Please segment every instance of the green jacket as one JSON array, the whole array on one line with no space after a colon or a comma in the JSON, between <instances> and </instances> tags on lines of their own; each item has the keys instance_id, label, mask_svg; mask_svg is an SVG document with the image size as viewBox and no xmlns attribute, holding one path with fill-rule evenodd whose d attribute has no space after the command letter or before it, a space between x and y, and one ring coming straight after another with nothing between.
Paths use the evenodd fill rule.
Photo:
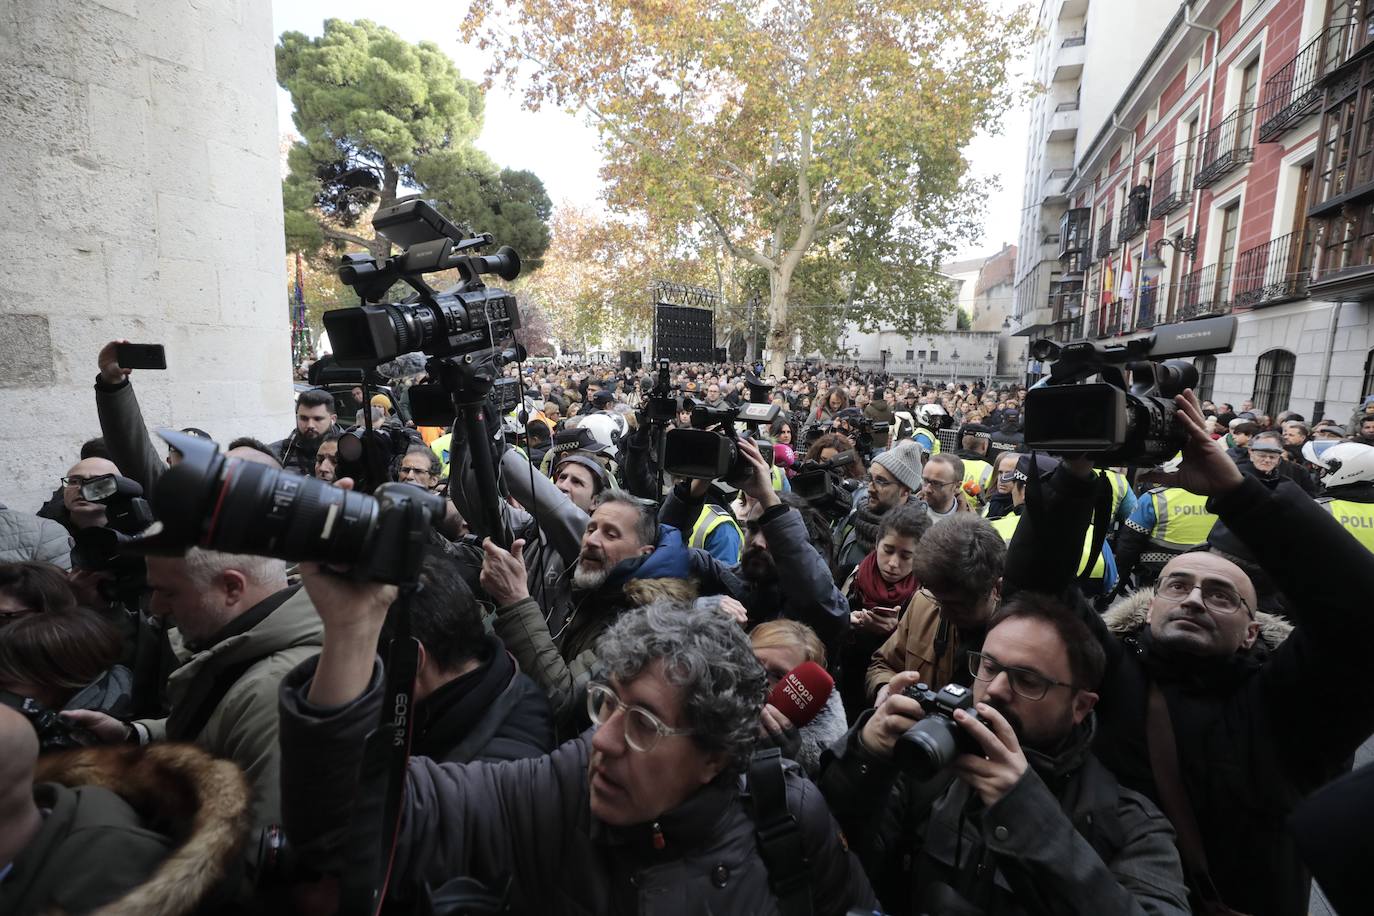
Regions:
<instances>
[{"instance_id":1,"label":"green jacket","mask_svg":"<svg viewBox=\"0 0 1374 916\"><path fill-rule=\"evenodd\" d=\"M257 828L280 822L278 727L278 692L281 679L301 662L319 653L324 628L304 589L297 588L265 600L229 625L213 645L193 654L174 637L173 647L179 657L188 659L168 678L167 695L172 714L169 719L139 720L148 729L150 739L193 741L212 754L238 763L254 790L254 822ZM202 727L184 735L176 733L185 728L187 713L224 673L244 669L206 718ZM276 600L275 610L265 607ZM266 610L266 616L253 621Z\"/></svg>"},{"instance_id":2,"label":"green jacket","mask_svg":"<svg viewBox=\"0 0 1374 916\"><path fill-rule=\"evenodd\" d=\"M173 847L163 835L146 828L136 811L114 792L95 786L72 788L45 782L34 787L35 799L40 808L48 812L38 833L13 863L13 869L0 885L0 912L13 916L54 911L82 914L131 894L151 876Z\"/></svg>"}]
</instances>

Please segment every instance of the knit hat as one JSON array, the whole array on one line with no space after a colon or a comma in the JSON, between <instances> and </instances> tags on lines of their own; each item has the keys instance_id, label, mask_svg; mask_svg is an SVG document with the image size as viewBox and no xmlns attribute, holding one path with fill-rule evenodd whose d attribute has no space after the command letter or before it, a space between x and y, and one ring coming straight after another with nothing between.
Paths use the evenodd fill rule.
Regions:
<instances>
[{"instance_id":1,"label":"knit hat","mask_svg":"<svg viewBox=\"0 0 1374 916\"><path fill-rule=\"evenodd\" d=\"M905 440L873 458L872 464L879 465L889 472L904 486L914 492L920 489L922 482L922 459L920 447L914 440Z\"/></svg>"}]
</instances>

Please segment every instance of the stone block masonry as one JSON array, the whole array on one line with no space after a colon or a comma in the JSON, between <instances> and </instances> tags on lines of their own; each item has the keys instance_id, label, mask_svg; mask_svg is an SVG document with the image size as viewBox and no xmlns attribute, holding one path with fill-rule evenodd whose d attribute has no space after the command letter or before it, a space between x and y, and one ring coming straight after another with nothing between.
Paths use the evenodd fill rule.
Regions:
<instances>
[{"instance_id":1,"label":"stone block masonry","mask_svg":"<svg viewBox=\"0 0 1374 916\"><path fill-rule=\"evenodd\" d=\"M275 74L270 0L8 0L0 6L0 97L6 100L5 128L0 133L0 192L8 217L0 233L6 259L0 270L0 407L9 421L0 426L0 502L24 511L34 511L77 457L82 441L100 434L92 390L100 345L115 337L167 346L168 372L136 371L133 378L150 427L201 426L223 443L241 434L275 440L291 429L292 399L289 320L280 268L284 253L275 111Z\"/></svg>"}]
</instances>

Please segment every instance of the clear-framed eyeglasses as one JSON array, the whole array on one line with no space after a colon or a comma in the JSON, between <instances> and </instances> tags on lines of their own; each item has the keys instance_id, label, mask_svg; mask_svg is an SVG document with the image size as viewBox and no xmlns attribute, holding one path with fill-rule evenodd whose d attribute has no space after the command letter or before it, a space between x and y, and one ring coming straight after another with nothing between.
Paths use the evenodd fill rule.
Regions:
<instances>
[{"instance_id":1,"label":"clear-framed eyeglasses","mask_svg":"<svg viewBox=\"0 0 1374 916\"><path fill-rule=\"evenodd\" d=\"M1216 613L1226 615L1237 613L1243 608L1249 613L1253 613L1245 599L1234 590L1226 586L1205 582L1199 584L1184 576L1171 575L1161 579L1156 588L1157 594L1171 601L1182 602L1196 589L1200 590L1204 607Z\"/></svg>"},{"instance_id":2,"label":"clear-framed eyeglasses","mask_svg":"<svg viewBox=\"0 0 1374 916\"><path fill-rule=\"evenodd\" d=\"M587 689L587 706L590 719L598 726L604 726L619 710L624 712L623 730L626 742L633 750L646 753L652 750L662 738L693 735L694 729L676 729L667 725L653 713L639 706L624 703L610 686L602 683L591 683Z\"/></svg>"}]
</instances>

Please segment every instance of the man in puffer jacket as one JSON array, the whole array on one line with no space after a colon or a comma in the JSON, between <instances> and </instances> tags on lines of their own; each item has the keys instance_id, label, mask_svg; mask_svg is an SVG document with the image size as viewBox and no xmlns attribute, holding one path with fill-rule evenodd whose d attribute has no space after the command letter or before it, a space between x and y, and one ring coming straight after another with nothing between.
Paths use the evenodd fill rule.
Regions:
<instances>
[{"instance_id":1,"label":"man in puffer jacket","mask_svg":"<svg viewBox=\"0 0 1374 916\"><path fill-rule=\"evenodd\" d=\"M0 504L0 562L14 562L35 561L49 563L65 570L71 567L70 554L72 539L65 528L51 520L18 512Z\"/></svg>"}]
</instances>

